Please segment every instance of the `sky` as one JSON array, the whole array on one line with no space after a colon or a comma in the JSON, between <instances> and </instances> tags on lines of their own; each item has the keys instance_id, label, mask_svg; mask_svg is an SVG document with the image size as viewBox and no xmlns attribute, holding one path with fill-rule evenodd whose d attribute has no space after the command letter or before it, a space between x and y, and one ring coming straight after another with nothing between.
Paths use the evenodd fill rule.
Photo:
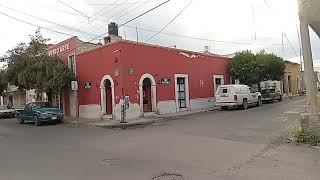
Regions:
<instances>
[{"instance_id":1,"label":"sky","mask_svg":"<svg viewBox=\"0 0 320 180\"><path fill-rule=\"evenodd\" d=\"M287 60L299 62L299 43L297 29L299 24L297 0L192 0L191 4L186 7L190 0L172 0L157 9L131 22L125 26L120 27L119 34L125 39L136 41L138 31L138 40L144 42L167 25L163 32L151 39L148 43L200 52L204 50L204 46L209 46L211 53L224 55L247 49L257 52L263 49L276 54ZM81 40L95 42L102 42L103 35L107 32L107 23L113 21L120 25L161 3L167 0L40 0L0 0L0 56L4 55L7 50L13 48L19 43L29 41L29 35L33 34L39 26L44 36L51 39L48 43L57 43L72 36L78 36ZM320 39L310 29L315 67L320 68ZM185 6L186 8L172 23L168 24Z\"/></svg>"}]
</instances>

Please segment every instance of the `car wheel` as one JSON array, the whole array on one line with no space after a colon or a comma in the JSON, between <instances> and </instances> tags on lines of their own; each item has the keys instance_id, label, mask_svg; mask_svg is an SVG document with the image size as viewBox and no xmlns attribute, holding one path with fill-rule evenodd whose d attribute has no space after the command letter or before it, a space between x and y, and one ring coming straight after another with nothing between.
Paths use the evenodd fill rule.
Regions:
<instances>
[{"instance_id":1,"label":"car wheel","mask_svg":"<svg viewBox=\"0 0 320 180\"><path fill-rule=\"evenodd\" d=\"M24 122L23 118L19 115L17 115L18 123L20 124L24 124Z\"/></svg>"},{"instance_id":2,"label":"car wheel","mask_svg":"<svg viewBox=\"0 0 320 180\"><path fill-rule=\"evenodd\" d=\"M243 99L243 102L241 107L244 111L245 110L248 108L248 104L247 99Z\"/></svg>"},{"instance_id":3,"label":"car wheel","mask_svg":"<svg viewBox=\"0 0 320 180\"><path fill-rule=\"evenodd\" d=\"M276 100L275 100L273 96L271 102L274 103L275 103Z\"/></svg>"},{"instance_id":4,"label":"car wheel","mask_svg":"<svg viewBox=\"0 0 320 180\"><path fill-rule=\"evenodd\" d=\"M282 98L282 96L280 96L279 101L280 101L284 100Z\"/></svg>"},{"instance_id":5,"label":"car wheel","mask_svg":"<svg viewBox=\"0 0 320 180\"><path fill-rule=\"evenodd\" d=\"M262 106L262 100L260 96L258 99L257 106L260 107Z\"/></svg>"},{"instance_id":6,"label":"car wheel","mask_svg":"<svg viewBox=\"0 0 320 180\"><path fill-rule=\"evenodd\" d=\"M222 106L221 109L224 110L228 110L228 106Z\"/></svg>"},{"instance_id":7,"label":"car wheel","mask_svg":"<svg viewBox=\"0 0 320 180\"><path fill-rule=\"evenodd\" d=\"M41 122L37 116L34 116L33 118L35 126L40 126L41 124Z\"/></svg>"}]
</instances>

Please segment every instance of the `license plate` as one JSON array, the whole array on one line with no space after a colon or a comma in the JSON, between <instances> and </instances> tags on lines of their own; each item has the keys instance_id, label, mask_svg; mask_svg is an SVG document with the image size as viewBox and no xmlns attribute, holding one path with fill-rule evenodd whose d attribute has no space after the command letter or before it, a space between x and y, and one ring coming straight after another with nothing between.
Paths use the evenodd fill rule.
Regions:
<instances>
[{"instance_id":1,"label":"license plate","mask_svg":"<svg viewBox=\"0 0 320 180\"><path fill-rule=\"evenodd\" d=\"M58 118L56 117L52 117L52 120L56 120Z\"/></svg>"},{"instance_id":2,"label":"license plate","mask_svg":"<svg viewBox=\"0 0 320 180\"><path fill-rule=\"evenodd\" d=\"M226 95L222 94L221 97L228 97L228 95Z\"/></svg>"}]
</instances>

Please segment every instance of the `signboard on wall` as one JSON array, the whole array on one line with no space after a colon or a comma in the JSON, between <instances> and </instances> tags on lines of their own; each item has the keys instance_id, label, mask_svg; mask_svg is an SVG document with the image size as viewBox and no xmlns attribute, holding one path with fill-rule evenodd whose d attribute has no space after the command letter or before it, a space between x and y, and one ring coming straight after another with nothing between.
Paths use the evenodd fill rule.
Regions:
<instances>
[{"instance_id":1,"label":"signboard on wall","mask_svg":"<svg viewBox=\"0 0 320 180\"><path fill-rule=\"evenodd\" d=\"M165 86L167 86L171 84L171 82L170 78L166 77L167 78L161 78L161 84Z\"/></svg>"},{"instance_id":2,"label":"signboard on wall","mask_svg":"<svg viewBox=\"0 0 320 180\"><path fill-rule=\"evenodd\" d=\"M90 89L92 87L92 83L90 82L85 82L84 87L86 89Z\"/></svg>"},{"instance_id":3,"label":"signboard on wall","mask_svg":"<svg viewBox=\"0 0 320 180\"><path fill-rule=\"evenodd\" d=\"M48 54L49 56L53 56L63 52L70 49L70 47L69 43L62 45L49 51Z\"/></svg>"},{"instance_id":4,"label":"signboard on wall","mask_svg":"<svg viewBox=\"0 0 320 180\"><path fill-rule=\"evenodd\" d=\"M71 90L76 91L78 90L78 82L76 81L71 81Z\"/></svg>"}]
</instances>

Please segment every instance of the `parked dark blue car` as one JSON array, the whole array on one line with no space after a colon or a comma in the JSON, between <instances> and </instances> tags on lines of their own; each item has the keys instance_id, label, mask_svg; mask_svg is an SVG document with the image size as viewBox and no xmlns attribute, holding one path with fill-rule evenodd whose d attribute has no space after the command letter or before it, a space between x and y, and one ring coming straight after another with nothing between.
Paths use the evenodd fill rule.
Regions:
<instances>
[{"instance_id":1,"label":"parked dark blue car","mask_svg":"<svg viewBox=\"0 0 320 180\"><path fill-rule=\"evenodd\" d=\"M17 110L17 118L19 123L22 124L25 122L33 122L37 126L41 125L44 122L52 122L52 121L56 122L60 122L62 121L64 117L63 113L59 108L55 107L54 107L48 102L31 102L33 103L28 103L23 110Z\"/></svg>"}]
</instances>

